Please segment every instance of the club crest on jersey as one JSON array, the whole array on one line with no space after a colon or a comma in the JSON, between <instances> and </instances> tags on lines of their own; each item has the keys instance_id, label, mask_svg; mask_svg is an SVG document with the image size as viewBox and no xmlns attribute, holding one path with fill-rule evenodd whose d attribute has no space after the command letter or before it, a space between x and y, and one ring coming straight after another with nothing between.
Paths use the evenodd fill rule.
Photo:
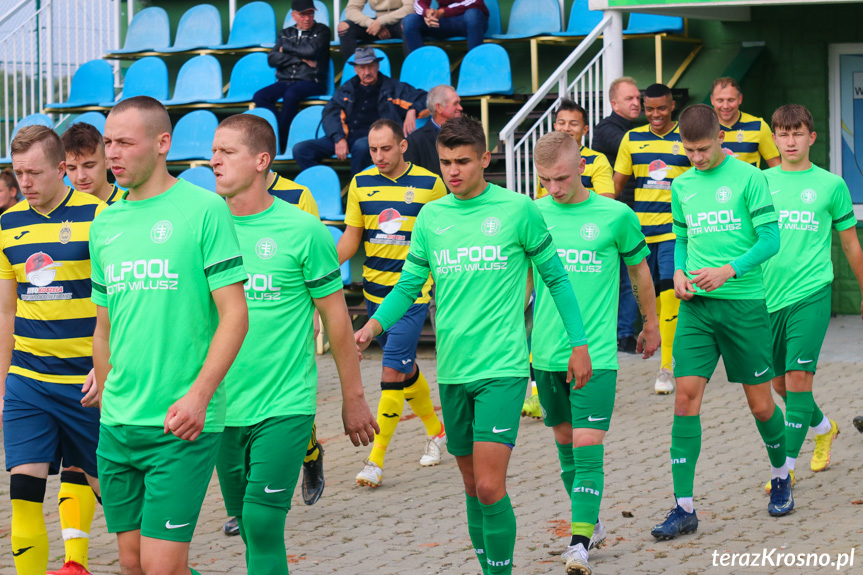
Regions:
<instances>
[{"instance_id":1,"label":"club crest on jersey","mask_svg":"<svg viewBox=\"0 0 863 575\"><path fill-rule=\"evenodd\" d=\"M415 197L415 187L411 186L407 186L405 194L404 199L405 204L410 204L414 201Z\"/></svg>"},{"instance_id":2,"label":"club crest on jersey","mask_svg":"<svg viewBox=\"0 0 863 575\"><path fill-rule=\"evenodd\" d=\"M675 142L672 146L671 150L673 154L678 154L680 151L681 146L679 142Z\"/></svg>"},{"instance_id":3,"label":"club crest on jersey","mask_svg":"<svg viewBox=\"0 0 863 575\"><path fill-rule=\"evenodd\" d=\"M495 235L500 231L502 226L500 220L494 216L490 216L483 221L480 227L482 233L487 236L491 236Z\"/></svg>"},{"instance_id":4,"label":"club crest on jersey","mask_svg":"<svg viewBox=\"0 0 863 575\"><path fill-rule=\"evenodd\" d=\"M401 229L402 222L406 220L395 208L388 208L383 210L378 217L379 228L386 234L393 234Z\"/></svg>"},{"instance_id":5,"label":"club crest on jersey","mask_svg":"<svg viewBox=\"0 0 863 575\"><path fill-rule=\"evenodd\" d=\"M150 235L152 242L159 244L165 243L171 236L173 231L173 227L171 222L167 220L161 220L155 224L151 229Z\"/></svg>"},{"instance_id":6,"label":"club crest on jersey","mask_svg":"<svg viewBox=\"0 0 863 575\"><path fill-rule=\"evenodd\" d=\"M255 252L258 257L265 260L270 259L277 254L277 243L273 239L265 237L260 239L255 246Z\"/></svg>"},{"instance_id":7,"label":"club crest on jersey","mask_svg":"<svg viewBox=\"0 0 863 575\"><path fill-rule=\"evenodd\" d=\"M61 244L67 244L71 240L72 232L71 225L71 221L64 221L59 232L59 240Z\"/></svg>"},{"instance_id":8,"label":"club crest on jersey","mask_svg":"<svg viewBox=\"0 0 863 575\"><path fill-rule=\"evenodd\" d=\"M740 143L744 142L745 138L745 134L744 130L740 129L739 129L736 134L736 140L739 144Z\"/></svg>"},{"instance_id":9,"label":"club crest on jersey","mask_svg":"<svg viewBox=\"0 0 863 575\"><path fill-rule=\"evenodd\" d=\"M807 204L811 204L815 202L817 198L817 194L815 190L811 189L806 189L801 192L801 197L800 195L802 201Z\"/></svg>"},{"instance_id":10,"label":"club crest on jersey","mask_svg":"<svg viewBox=\"0 0 863 575\"><path fill-rule=\"evenodd\" d=\"M722 186L716 190L715 196L716 200L720 203L727 203L731 199L732 195L732 191L730 187L726 186Z\"/></svg>"},{"instance_id":11,"label":"club crest on jersey","mask_svg":"<svg viewBox=\"0 0 863 575\"><path fill-rule=\"evenodd\" d=\"M595 240L599 237L600 233L599 227L595 224L591 223L587 223L581 227L580 234L583 239L587 241L591 241Z\"/></svg>"},{"instance_id":12,"label":"club crest on jersey","mask_svg":"<svg viewBox=\"0 0 863 575\"><path fill-rule=\"evenodd\" d=\"M25 264L25 273L28 283L40 287L47 286L53 282L56 276L56 268L63 266L62 262L55 262L52 257L43 252L37 252L28 257Z\"/></svg>"}]
</instances>

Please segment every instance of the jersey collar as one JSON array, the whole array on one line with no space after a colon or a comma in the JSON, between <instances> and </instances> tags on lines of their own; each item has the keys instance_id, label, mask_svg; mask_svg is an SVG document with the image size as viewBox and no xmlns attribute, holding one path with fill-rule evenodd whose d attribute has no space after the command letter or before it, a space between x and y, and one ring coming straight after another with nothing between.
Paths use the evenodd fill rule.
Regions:
<instances>
[{"instance_id":1,"label":"jersey collar","mask_svg":"<svg viewBox=\"0 0 863 575\"><path fill-rule=\"evenodd\" d=\"M44 214L40 212L34 207L31 204L30 208L33 212L44 218L51 218L52 214L59 213L68 203L73 191L70 186L66 186L66 194L62 201L49 212Z\"/></svg>"}]
</instances>

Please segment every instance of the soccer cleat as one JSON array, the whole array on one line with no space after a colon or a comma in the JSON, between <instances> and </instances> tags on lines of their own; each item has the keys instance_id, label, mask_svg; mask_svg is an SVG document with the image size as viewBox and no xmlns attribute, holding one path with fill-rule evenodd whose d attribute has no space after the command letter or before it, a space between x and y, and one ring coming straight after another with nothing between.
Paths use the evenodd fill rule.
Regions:
<instances>
[{"instance_id":1,"label":"soccer cleat","mask_svg":"<svg viewBox=\"0 0 863 575\"><path fill-rule=\"evenodd\" d=\"M314 460L303 463L303 471L302 492L303 500L306 505L313 505L319 500L324 490L325 485L323 463L324 450L319 442L315 442L315 446L318 450L318 457Z\"/></svg>"},{"instance_id":2,"label":"soccer cleat","mask_svg":"<svg viewBox=\"0 0 863 575\"><path fill-rule=\"evenodd\" d=\"M665 520L661 524L655 525L650 534L659 540L668 540L673 539L682 534L693 533L697 530L698 524L696 512L688 513L678 505L668 513Z\"/></svg>"},{"instance_id":3,"label":"soccer cleat","mask_svg":"<svg viewBox=\"0 0 863 575\"><path fill-rule=\"evenodd\" d=\"M823 471L830 464L832 446L834 439L838 436L839 432L838 426L834 420L830 420L831 428L827 433L815 436L815 447L810 464L811 470L815 472Z\"/></svg>"},{"instance_id":4,"label":"soccer cleat","mask_svg":"<svg viewBox=\"0 0 863 575\"><path fill-rule=\"evenodd\" d=\"M674 379L671 371L665 368L663 368L658 372L655 383L655 394L669 394L673 393L675 388L674 383Z\"/></svg>"},{"instance_id":5,"label":"soccer cleat","mask_svg":"<svg viewBox=\"0 0 863 575\"><path fill-rule=\"evenodd\" d=\"M631 354L636 354L637 344L637 339L633 336L626 336L626 337L618 339L618 352L621 352Z\"/></svg>"},{"instance_id":6,"label":"soccer cleat","mask_svg":"<svg viewBox=\"0 0 863 575\"><path fill-rule=\"evenodd\" d=\"M232 517L223 525L222 530L225 535L230 536L235 536L240 534L240 532L237 517Z\"/></svg>"},{"instance_id":7,"label":"soccer cleat","mask_svg":"<svg viewBox=\"0 0 863 575\"><path fill-rule=\"evenodd\" d=\"M368 460L364 460L365 466L363 470L356 475L356 483L361 486L368 486L374 488L379 487L382 483L382 468Z\"/></svg>"},{"instance_id":8,"label":"soccer cleat","mask_svg":"<svg viewBox=\"0 0 863 575\"><path fill-rule=\"evenodd\" d=\"M793 510L794 504L792 490L792 482L790 476L784 479L776 478L771 480L772 485L768 507L768 511L770 515L776 517L783 516L789 513Z\"/></svg>"},{"instance_id":9,"label":"soccer cleat","mask_svg":"<svg viewBox=\"0 0 863 575\"><path fill-rule=\"evenodd\" d=\"M863 433L863 416L855 416L853 420L853 424L855 427L859 432Z\"/></svg>"},{"instance_id":10,"label":"soccer cleat","mask_svg":"<svg viewBox=\"0 0 863 575\"><path fill-rule=\"evenodd\" d=\"M566 573L569 575L591 575L592 569L588 562L588 553L581 542L573 546L568 546L566 551L561 556L566 563Z\"/></svg>"},{"instance_id":11,"label":"soccer cleat","mask_svg":"<svg viewBox=\"0 0 863 575\"><path fill-rule=\"evenodd\" d=\"M48 572L47 575L91 575L91 573L82 565L74 561L67 561L59 570Z\"/></svg>"},{"instance_id":12,"label":"soccer cleat","mask_svg":"<svg viewBox=\"0 0 863 575\"><path fill-rule=\"evenodd\" d=\"M442 423L441 426L441 433L435 436L428 436L424 453L420 460L420 465L424 467L429 466L435 466L441 462L442 447L447 443L447 437Z\"/></svg>"},{"instance_id":13,"label":"soccer cleat","mask_svg":"<svg viewBox=\"0 0 863 575\"><path fill-rule=\"evenodd\" d=\"M791 469L793 470L789 470L789 474L791 479L791 483L792 487L796 484L795 470ZM765 484L765 492L768 494L772 493L771 492L772 485L772 481L773 480L769 481Z\"/></svg>"},{"instance_id":14,"label":"soccer cleat","mask_svg":"<svg viewBox=\"0 0 863 575\"><path fill-rule=\"evenodd\" d=\"M607 536L606 529L599 518L596 524L592 535L589 542L588 551L599 548L605 543Z\"/></svg>"},{"instance_id":15,"label":"soccer cleat","mask_svg":"<svg viewBox=\"0 0 863 575\"><path fill-rule=\"evenodd\" d=\"M528 417L539 420L543 418L539 399L537 394L533 394L525 400L521 413L522 416Z\"/></svg>"}]
</instances>

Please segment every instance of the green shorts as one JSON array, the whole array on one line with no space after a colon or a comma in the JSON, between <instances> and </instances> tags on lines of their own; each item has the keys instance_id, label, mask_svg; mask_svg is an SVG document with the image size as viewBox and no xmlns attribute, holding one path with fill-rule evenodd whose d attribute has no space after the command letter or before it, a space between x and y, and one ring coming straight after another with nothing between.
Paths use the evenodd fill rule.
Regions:
<instances>
[{"instance_id":1,"label":"green shorts","mask_svg":"<svg viewBox=\"0 0 863 575\"><path fill-rule=\"evenodd\" d=\"M535 369L537 388L544 422L547 427L553 427L565 422L569 423L575 428L589 428L607 431L610 425L616 393L617 370L596 370L585 386L577 390L572 390L572 385L566 382L567 372L548 372Z\"/></svg>"},{"instance_id":2,"label":"green shorts","mask_svg":"<svg viewBox=\"0 0 863 575\"><path fill-rule=\"evenodd\" d=\"M208 485L211 479L222 433L203 433L193 442L182 440L170 433L164 434L162 427L121 425L115 426L101 425L97 457L102 501L108 531L114 533L140 529L143 536L163 540L182 542L191 541Z\"/></svg>"},{"instance_id":3,"label":"green shorts","mask_svg":"<svg viewBox=\"0 0 863 575\"><path fill-rule=\"evenodd\" d=\"M829 284L802 300L769 314L773 336L773 359L776 375L783 375L789 371L805 371L815 373L820 352L829 324L831 312L831 286Z\"/></svg>"},{"instance_id":4,"label":"green shorts","mask_svg":"<svg viewBox=\"0 0 863 575\"><path fill-rule=\"evenodd\" d=\"M447 450L454 456L464 456L473 454L473 443L478 442L491 442L507 444L512 447L515 445L528 378L520 377L507 377L509 378L484 379L462 384L439 384L442 410L447 436Z\"/></svg>"},{"instance_id":5,"label":"green shorts","mask_svg":"<svg viewBox=\"0 0 863 575\"><path fill-rule=\"evenodd\" d=\"M696 376L711 379L721 354L729 382L751 385L758 384L771 380L773 376L770 321L764 300L734 300L695 296L690 301L681 301L673 348L673 367L675 377Z\"/></svg>"},{"instance_id":6,"label":"green shorts","mask_svg":"<svg viewBox=\"0 0 863 575\"><path fill-rule=\"evenodd\" d=\"M226 511L229 516L242 516L245 501L290 511L291 501L305 455L314 420L314 415L295 415L269 418L254 425L239 427L225 427L216 465Z\"/></svg>"}]
</instances>

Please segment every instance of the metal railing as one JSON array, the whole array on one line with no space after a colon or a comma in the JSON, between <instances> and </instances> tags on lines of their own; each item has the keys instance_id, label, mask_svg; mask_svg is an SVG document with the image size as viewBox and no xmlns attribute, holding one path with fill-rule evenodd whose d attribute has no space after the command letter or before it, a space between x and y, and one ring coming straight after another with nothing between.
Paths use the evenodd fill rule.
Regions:
<instances>
[{"instance_id":1,"label":"metal railing","mask_svg":"<svg viewBox=\"0 0 863 575\"><path fill-rule=\"evenodd\" d=\"M614 24L612 15L606 15L596 27L574 50L506 125L499 135L505 146L506 175L507 187L515 192L536 196L538 182L532 160L534 146L541 136L553 130L553 111L561 98L569 97L584 107L588 114L587 123L592 128L604 115L602 96L606 74L606 59L609 49L607 40L603 44L573 80L569 82L569 72L587 57L599 39ZM517 142L516 132L529 116L555 87L558 92L558 98L553 105L540 116Z\"/></svg>"},{"instance_id":2,"label":"metal railing","mask_svg":"<svg viewBox=\"0 0 863 575\"><path fill-rule=\"evenodd\" d=\"M40 112L50 103L66 100L69 96L72 77L80 65L90 60L101 58L104 53L114 47L119 36L115 14L120 0L22 0L0 17L0 70L2 74L0 90L0 157L8 157L12 132L17 121L29 115ZM56 124L65 118L55 118Z\"/></svg>"}]
</instances>

